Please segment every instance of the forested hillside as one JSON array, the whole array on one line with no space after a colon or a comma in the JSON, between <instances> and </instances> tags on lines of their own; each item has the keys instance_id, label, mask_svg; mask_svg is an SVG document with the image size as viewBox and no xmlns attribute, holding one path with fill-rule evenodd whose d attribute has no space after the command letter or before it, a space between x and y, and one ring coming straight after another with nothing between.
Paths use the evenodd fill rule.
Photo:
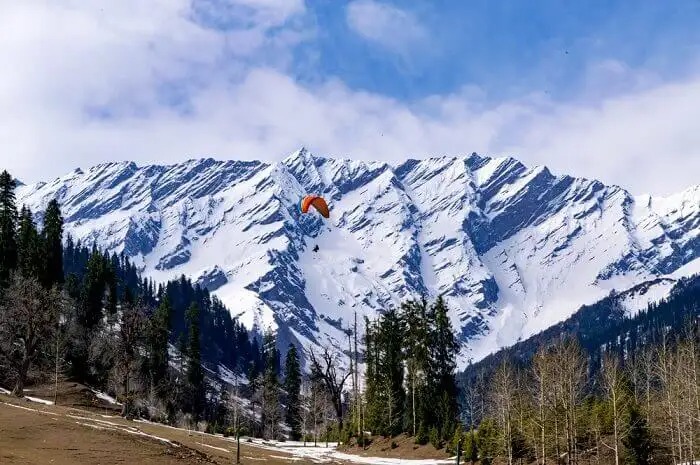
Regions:
<instances>
[{"instance_id":1,"label":"forested hillside","mask_svg":"<svg viewBox=\"0 0 700 465\"><path fill-rule=\"evenodd\" d=\"M14 195L15 181L7 172L0 173L0 386L8 386L16 396L22 396L26 385L65 376L99 391L111 393L122 403L124 416L141 415L173 423L179 422L182 416L223 426L227 385L218 382L218 367L255 380L270 364L276 376L280 373L279 351L272 338L264 348L255 337L250 341L248 330L231 316L230 311L206 290L185 278L158 284L140 277L134 264L124 255L109 255L63 236L63 220L58 202L51 200L46 211L38 214L43 220L40 227L34 222L34 213L24 206L18 211Z\"/></svg>"},{"instance_id":2,"label":"forested hillside","mask_svg":"<svg viewBox=\"0 0 700 465\"><path fill-rule=\"evenodd\" d=\"M700 435L700 276L680 280L667 298L632 317L626 315L618 295L612 295L593 305L583 307L569 319L541 333L470 366L460 375L462 418L470 430L468 442L474 457L489 460L499 457L511 463L518 460L536 460L541 463L557 458L571 464L594 459L609 463L677 463L697 458Z\"/></svg>"},{"instance_id":3,"label":"forested hillside","mask_svg":"<svg viewBox=\"0 0 700 465\"><path fill-rule=\"evenodd\" d=\"M464 382L478 374L492 371L504 360L527 364L541 347L549 346L564 338L573 338L579 343L589 359L592 371L599 366L603 354L607 352L632 357L640 350L658 344L672 335L680 334L688 325L700 316L700 274L692 277L681 279L674 287L669 296L630 317L620 303L619 295L613 294L592 305L584 306L569 318L527 339L493 354L474 364L470 364L460 376L460 381Z\"/></svg>"}]
</instances>

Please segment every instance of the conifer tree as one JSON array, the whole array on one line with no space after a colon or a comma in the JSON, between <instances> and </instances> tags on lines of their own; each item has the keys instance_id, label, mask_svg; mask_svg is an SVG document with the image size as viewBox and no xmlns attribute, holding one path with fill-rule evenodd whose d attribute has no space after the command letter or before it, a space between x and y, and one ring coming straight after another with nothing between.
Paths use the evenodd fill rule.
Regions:
<instances>
[{"instance_id":1,"label":"conifer tree","mask_svg":"<svg viewBox=\"0 0 700 465\"><path fill-rule=\"evenodd\" d=\"M430 372L428 376L429 382L433 390L431 397L431 405L435 410L435 420L440 430L442 438L448 440L452 434L457 418L457 387L455 378L456 358L459 348L448 315L448 310L444 300L441 295L432 306L430 313L434 322L430 332L430 346L431 350L429 368Z\"/></svg>"},{"instance_id":2,"label":"conifer tree","mask_svg":"<svg viewBox=\"0 0 700 465\"><path fill-rule=\"evenodd\" d=\"M46 287L50 287L56 284L62 284L64 281L63 256L63 245L62 241L63 229L63 220L59 205L56 199L52 199L48 205L44 217L42 235L43 248L45 264L42 282Z\"/></svg>"},{"instance_id":3,"label":"conifer tree","mask_svg":"<svg viewBox=\"0 0 700 465\"><path fill-rule=\"evenodd\" d=\"M264 334L264 342L263 346L265 363L265 368L263 381L262 404L262 418L263 432L264 436L273 439L277 436L278 430L278 424L281 419L279 403L279 381L277 375L277 367L276 360L278 353L276 349L276 343L274 335L270 330Z\"/></svg>"},{"instance_id":4,"label":"conifer tree","mask_svg":"<svg viewBox=\"0 0 700 465\"><path fill-rule=\"evenodd\" d=\"M463 454L465 461L469 461L472 465L478 460L479 454L476 436L473 429L469 429L471 430L465 434L464 439Z\"/></svg>"},{"instance_id":5,"label":"conifer tree","mask_svg":"<svg viewBox=\"0 0 700 465\"><path fill-rule=\"evenodd\" d=\"M24 276L38 278L41 270L45 265L42 260L39 237L33 218L32 213L26 206L23 206L19 218L19 227L17 237L18 260L17 267L18 271Z\"/></svg>"},{"instance_id":6,"label":"conifer tree","mask_svg":"<svg viewBox=\"0 0 700 465\"><path fill-rule=\"evenodd\" d=\"M382 383L386 397L383 417L386 421L382 428L387 435L395 435L400 433L403 425L405 402L405 393L403 385L404 366L403 361L403 349L404 343L402 322L397 312L392 309L384 314L380 322L378 341L382 348L380 354L380 369L383 379Z\"/></svg>"},{"instance_id":7,"label":"conifer tree","mask_svg":"<svg viewBox=\"0 0 700 465\"><path fill-rule=\"evenodd\" d=\"M296 348L293 344L290 344L287 353L285 361L285 380L284 387L287 394L287 403L286 422L290 430L290 436L292 440L299 440L301 436L301 402L300 398L301 380L301 373L298 355Z\"/></svg>"},{"instance_id":8,"label":"conifer tree","mask_svg":"<svg viewBox=\"0 0 700 465\"><path fill-rule=\"evenodd\" d=\"M626 450L625 455L625 463L628 465L647 465L651 463L653 447L648 424L645 417L636 404L631 404L628 410L626 419L627 427L627 433L622 440Z\"/></svg>"},{"instance_id":9,"label":"conifer tree","mask_svg":"<svg viewBox=\"0 0 700 465\"><path fill-rule=\"evenodd\" d=\"M193 303L190 307L187 313L188 336L187 355L187 377L190 407L195 421L199 421L204 411L205 401L205 395L204 374L202 366L201 353L200 328L200 310L197 304Z\"/></svg>"},{"instance_id":10,"label":"conifer tree","mask_svg":"<svg viewBox=\"0 0 700 465\"><path fill-rule=\"evenodd\" d=\"M0 287L5 286L8 282L9 277L12 271L16 269L17 263L17 242L16 235L18 214L15 202L15 194L16 182L7 171L3 171L0 175Z\"/></svg>"},{"instance_id":11,"label":"conifer tree","mask_svg":"<svg viewBox=\"0 0 700 465\"><path fill-rule=\"evenodd\" d=\"M80 322L86 329L91 330L100 322L103 316L103 309L111 306L108 300L111 296L108 292L110 282L112 281L110 273L105 263L104 257L94 248L88 260L86 272L83 283L80 299L81 314L80 315Z\"/></svg>"},{"instance_id":12,"label":"conifer tree","mask_svg":"<svg viewBox=\"0 0 700 465\"><path fill-rule=\"evenodd\" d=\"M404 344L408 378L408 393L407 397L406 422L409 431L413 436L417 434L418 426L423 419L421 414L425 387L425 376L428 371L427 367L430 342L428 339L429 331L427 316L427 303L424 299L420 301L410 301L402 304L402 319L405 325Z\"/></svg>"},{"instance_id":13,"label":"conifer tree","mask_svg":"<svg viewBox=\"0 0 700 465\"><path fill-rule=\"evenodd\" d=\"M171 309L168 298L164 297L151 317L149 324L148 338L149 352L149 366L151 387L159 397L163 396L164 383L167 379L168 367L168 353L169 325Z\"/></svg>"}]
</instances>

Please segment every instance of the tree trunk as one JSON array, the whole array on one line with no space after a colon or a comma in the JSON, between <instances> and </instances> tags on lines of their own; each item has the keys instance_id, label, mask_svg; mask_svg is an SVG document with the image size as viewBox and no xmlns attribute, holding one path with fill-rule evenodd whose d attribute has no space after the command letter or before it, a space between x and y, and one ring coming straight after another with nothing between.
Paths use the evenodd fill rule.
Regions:
<instances>
[{"instance_id":1,"label":"tree trunk","mask_svg":"<svg viewBox=\"0 0 700 465\"><path fill-rule=\"evenodd\" d=\"M29 368L31 361L29 357L25 356L20 364L18 368L18 374L16 382L12 392L12 394L18 397L23 397L24 393L24 388L26 381L28 373Z\"/></svg>"},{"instance_id":2,"label":"tree trunk","mask_svg":"<svg viewBox=\"0 0 700 465\"><path fill-rule=\"evenodd\" d=\"M615 465L619 465L619 439L618 434L619 424L619 419L617 405L617 391L613 388L611 391L613 410L613 427L614 443Z\"/></svg>"},{"instance_id":3,"label":"tree trunk","mask_svg":"<svg viewBox=\"0 0 700 465\"><path fill-rule=\"evenodd\" d=\"M415 397L415 370L414 373L412 377L412 415L413 435L415 438L416 434L416 418Z\"/></svg>"}]
</instances>

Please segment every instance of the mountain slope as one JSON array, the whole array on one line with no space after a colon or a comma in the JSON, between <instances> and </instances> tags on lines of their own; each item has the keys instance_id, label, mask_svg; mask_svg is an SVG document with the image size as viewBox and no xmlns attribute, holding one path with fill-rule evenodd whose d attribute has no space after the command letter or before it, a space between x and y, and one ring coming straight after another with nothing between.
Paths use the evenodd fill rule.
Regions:
<instances>
[{"instance_id":1,"label":"mountain slope","mask_svg":"<svg viewBox=\"0 0 700 465\"><path fill-rule=\"evenodd\" d=\"M283 338L347 346L345 333L355 312L368 316L409 296L445 294L451 304L453 322L465 344L463 359L478 358L565 319L581 305L599 300L613 289L622 290L662 277L672 281L700 268L700 185L666 198L634 197L620 187L568 176L556 176L543 167L528 168L513 158L464 157L409 160L399 166L317 157L302 148L279 163L196 160L170 166L137 166L132 163L111 163L68 174L52 182L19 187L17 198L37 212L57 196L66 218L66 231L75 237L130 256L148 276L160 281L184 273L211 289L248 325L276 326ZM297 201L308 192L324 195L333 211L328 221L317 215L300 215ZM632 307L646 306L647 297L630 303ZM662 291L649 294L654 300L664 296Z\"/></svg>"},{"instance_id":2,"label":"mountain slope","mask_svg":"<svg viewBox=\"0 0 700 465\"><path fill-rule=\"evenodd\" d=\"M677 281L663 298L630 316L625 304L631 295L644 292L644 284L627 291L609 296L591 305L583 306L568 318L535 335L492 354L469 366L457 376L463 385L473 383L478 377L483 376L488 379L505 360L520 365L529 365L537 352L558 343L564 338L577 340L593 367L599 366L602 354L606 352L619 354L630 360L642 351L659 345L664 340L671 344L681 338L700 320L700 273ZM653 284L661 284L662 278Z\"/></svg>"}]
</instances>

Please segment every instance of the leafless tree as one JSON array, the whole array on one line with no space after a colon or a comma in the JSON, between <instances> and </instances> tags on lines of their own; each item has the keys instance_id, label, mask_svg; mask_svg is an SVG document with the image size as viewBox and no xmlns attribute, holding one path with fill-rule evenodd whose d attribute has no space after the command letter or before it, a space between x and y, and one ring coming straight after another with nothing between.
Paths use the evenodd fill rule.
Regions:
<instances>
[{"instance_id":1,"label":"leafless tree","mask_svg":"<svg viewBox=\"0 0 700 465\"><path fill-rule=\"evenodd\" d=\"M327 347L325 345L317 355L313 348L308 350L309 359L311 363L312 380L319 382L324 388L334 409L339 431L343 430L343 394L345 383L352 374L349 370L344 372L339 371L341 364L340 355Z\"/></svg>"},{"instance_id":2,"label":"leafless tree","mask_svg":"<svg viewBox=\"0 0 700 465\"><path fill-rule=\"evenodd\" d=\"M615 465L620 465L620 460L622 456L622 446L621 442L627 433L626 426L624 420L624 415L631 400L631 394L628 386L625 381L623 369L619 358L614 355L605 355L602 363L601 382L605 395L610 406L613 436L610 441L600 441L604 446L613 451L615 461Z\"/></svg>"},{"instance_id":3,"label":"leafless tree","mask_svg":"<svg viewBox=\"0 0 700 465\"><path fill-rule=\"evenodd\" d=\"M546 350L542 348L534 356L532 365L533 377L536 388L533 393L534 403L536 407L536 415L533 420L538 433L536 440L538 443L537 451L542 465L546 464L547 427L549 423L548 406L549 397L548 390L553 370L551 363L551 359L548 355Z\"/></svg>"},{"instance_id":4,"label":"leafless tree","mask_svg":"<svg viewBox=\"0 0 700 465\"><path fill-rule=\"evenodd\" d=\"M19 397L23 396L24 388L30 369L40 355L42 346L54 343L57 329L58 316L69 303L57 288L46 290L35 278L15 275L5 291L5 297L0 313L0 354L4 358L14 380L13 394Z\"/></svg>"},{"instance_id":5,"label":"leafless tree","mask_svg":"<svg viewBox=\"0 0 700 465\"><path fill-rule=\"evenodd\" d=\"M146 320L146 309L142 302L128 304L123 307L120 315L116 341L116 351L115 368L124 399L122 411L122 416L127 417L131 416L134 403L134 389L137 379L137 369L140 358Z\"/></svg>"},{"instance_id":6,"label":"leafless tree","mask_svg":"<svg viewBox=\"0 0 700 465\"><path fill-rule=\"evenodd\" d=\"M504 360L499 366L495 374L493 381L492 403L497 414L498 421L502 435L502 448L505 453L509 465L513 465L513 415L516 397L516 374L511 364Z\"/></svg>"}]
</instances>

